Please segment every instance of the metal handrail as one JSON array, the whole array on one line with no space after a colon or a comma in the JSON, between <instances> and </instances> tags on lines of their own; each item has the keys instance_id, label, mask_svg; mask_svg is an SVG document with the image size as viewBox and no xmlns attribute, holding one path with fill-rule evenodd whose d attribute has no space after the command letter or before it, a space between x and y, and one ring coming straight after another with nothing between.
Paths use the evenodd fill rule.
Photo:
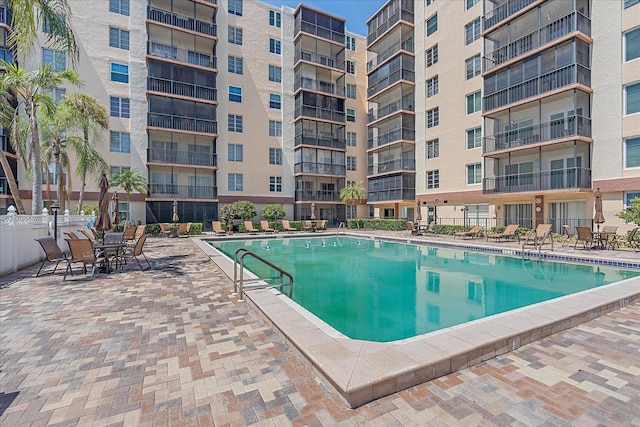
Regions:
<instances>
[{"instance_id":1,"label":"metal handrail","mask_svg":"<svg viewBox=\"0 0 640 427\"><path fill-rule=\"evenodd\" d=\"M244 301L244 292L245 284L252 284L251 288L278 288L281 293L284 286L288 286L289 290L287 295L292 299L293 285L293 276L289 273L267 260L261 257L255 253L241 246L234 253L234 276L233 280L234 284L234 295L239 293L240 297L238 301ZM280 275L267 277L244 280L244 257L250 256L277 271ZM272 284L267 284L257 283L265 280L274 280L279 279L280 283ZM238 278L237 267L239 263L240 269L239 280ZM289 279L289 283L285 283L284 279L285 275ZM240 259L238 264L238 255L242 252Z\"/></svg>"}]
</instances>

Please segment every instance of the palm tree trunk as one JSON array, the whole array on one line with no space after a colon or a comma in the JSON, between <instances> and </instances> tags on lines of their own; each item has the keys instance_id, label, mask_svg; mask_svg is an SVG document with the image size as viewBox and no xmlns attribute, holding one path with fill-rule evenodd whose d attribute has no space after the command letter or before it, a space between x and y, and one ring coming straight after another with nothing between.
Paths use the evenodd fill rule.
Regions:
<instances>
[{"instance_id":1,"label":"palm tree trunk","mask_svg":"<svg viewBox=\"0 0 640 427\"><path fill-rule=\"evenodd\" d=\"M39 142L37 121L36 112L36 105L31 98L26 104L26 111L29 122L29 129L28 136L31 152L30 154L32 163L32 214L36 215L40 213L42 206L41 183L42 177L40 147Z\"/></svg>"},{"instance_id":2,"label":"palm tree trunk","mask_svg":"<svg viewBox=\"0 0 640 427\"><path fill-rule=\"evenodd\" d=\"M81 188L79 193L78 208L78 215L81 212L84 199L84 192L86 185L86 168L85 171L82 175L81 178ZM87 143L88 145L88 129L87 127L83 127L83 137L86 145Z\"/></svg>"},{"instance_id":3,"label":"palm tree trunk","mask_svg":"<svg viewBox=\"0 0 640 427\"><path fill-rule=\"evenodd\" d=\"M19 195L19 190L14 176L5 153L4 150L0 149L0 163L6 177L11 194L14 200L15 206L19 214L23 215L26 213L21 199Z\"/></svg>"},{"instance_id":4,"label":"palm tree trunk","mask_svg":"<svg viewBox=\"0 0 640 427\"><path fill-rule=\"evenodd\" d=\"M64 192L64 180L62 174L62 170L59 155L54 156L55 162L55 167L57 179L57 199L59 208L61 212L64 212L64 205L65 201Z\"/></svg>"}]
</instances>

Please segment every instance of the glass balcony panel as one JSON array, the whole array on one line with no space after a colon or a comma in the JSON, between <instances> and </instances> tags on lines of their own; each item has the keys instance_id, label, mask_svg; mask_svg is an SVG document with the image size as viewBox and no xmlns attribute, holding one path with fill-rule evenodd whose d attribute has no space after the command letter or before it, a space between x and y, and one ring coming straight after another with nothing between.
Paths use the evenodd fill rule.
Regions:
<instances>
[{"instance_id":1,"label":"glass balcony panel","mask_svg":"<svg viewBox=\"0 0 640 427\"><path fill-rule=\"evenodd\" d=\"M163 149L155 149L151 148L147 150L147 158L148 162L161 163L180 164L194 166L206 166L213 167L217 165L216 161L217 157L216 154L207 153L192 151L187 151Z\"/></svg>"},{"instance_id":2,"label":"glass balcony panel","mask_svg":"<svg viewBox=\"0 0 640 427\"><path fill-rule=\"evenodd\" d=\"M483 31L495 25L528 6L538 0L508 0L496 5L493 0L484 0L485 15L483 19Z\"/></svg>"},{"instance_id":3,"label":"glass balcony panel","mask_svg":"<svg viewBox=\"0 0 640 427\"><path fill-rule=\"evenodd\" d=\"M591 169L581 168L567 168L563 169L500 176L483 178L483 194L525 192L575 188L590 189L592 185Z\"/></svg>"},{"instance_id":4,"label":"glass balcony panel","mask_svg":"<svg viewBox=\"0 0 640 427\"><path fill-rule=\"evenodd\" d=\"M381 146L392 143L398 141L415 141L415 128L397 128L381 133L374 137L369 137L367 143L367 148L369 149Z\"/></svg>"},{"instance_id":5,"label":"glass balcony panel","mask_svg":"<svg viewBox=\"0 0 640 427\"><path fill-rule=\"evenodd\" d=\"M152 184L150 186L150 190L149 197L154 198L180 198L203 199L213 199L217 198L217 187L211 186L198 186L169 184Z\"/></svg>"},{"instance_id":6,"label":"glass balcony panel","mask_svg":"<svg viewBox=\"0 0 640 427\"><path fill-rule=\"evenodd\" d=\"M312 174L335 175L344 176L346 173L346 165L324 163L310 162L301 162L294 164L294 173L299 174Z\"/></svg>"},{"instance_id":7,"label":"glass balcony panel","mask_svg":"<svg viewBox=\"0 0 640 427\"><path fill-rule=\"evenodd\" d=\"M393 172L400 171L415 171L415 159L404 159L400 158L381 162L373 164L368 166L367 175L374 175Z\"/></svg>"}]
</instances>

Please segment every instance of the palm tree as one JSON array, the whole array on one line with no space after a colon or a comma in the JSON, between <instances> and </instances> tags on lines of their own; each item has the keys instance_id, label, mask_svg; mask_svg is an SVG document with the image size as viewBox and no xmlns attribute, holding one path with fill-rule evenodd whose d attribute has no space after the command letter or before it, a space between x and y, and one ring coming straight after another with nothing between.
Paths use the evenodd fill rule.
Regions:
<instances>
[{"instance_id":1,"label":"palm tree","mask_svg":"<svg viewBox=\"0 0 640 427\"><path fill-rule=\"evenodd\" d=\"M127 193L127 223L130 219L130 195L134 190L144 195L147 195L147 183L145 178L136 169L127 169L120 171L120 173L112 178L111 185L123 190Z\"/></svg>"},{"instance_id":2,"label":"palm tree","mask_svg":"<svg viewBox=\"0 0 640 427\"><path fill-rule=\"evenodd\" d=\"M0 94L0 126L12 129L8 143L13 147L19 159L22 160L25 167L27 166L18 133L19 119L18 110L10 102L10 98L9 94L6 90L2 90ZM17 182L8 160L4 149L0 148L0 164L8 183L9 188L15 204L18 214L26 214L24 206L20 197Z\"/></svg>"},{"instance_id":3,"label":"palm tree","mask_svg":"<svg viewBox=\"0 0 640 427\"><path fill-rule=\"evenodd\" d=\"M0 91L11 92L14 97L16 109L23 108L26 113L28 121L27 146L28 157L31 163L32 181L32 213L38 213L41 208L41 173L42 175L39 135L37 115L39 106L48 109L54 109L53 99L44 92L61 86L65 81L76 85L80 85L80 78L75 72L68 70L57 72L48 64L36 70L27 72L16 64L11 64L0 60L0 65L4 67L6 72L0 75Z\"/></svg>"},{"instance_id":4,"label":"palm tree","mask_svg":"<svg viewBox=\"0 0 640 427\"><path fill-rule=\"evenodd\" d=\"M355 205L362 202L366 199L366 191L363 185L362 181L358 182L351 182L341 189L339 195L342 202L348 205Z\"/></svg>"}]
</instances>

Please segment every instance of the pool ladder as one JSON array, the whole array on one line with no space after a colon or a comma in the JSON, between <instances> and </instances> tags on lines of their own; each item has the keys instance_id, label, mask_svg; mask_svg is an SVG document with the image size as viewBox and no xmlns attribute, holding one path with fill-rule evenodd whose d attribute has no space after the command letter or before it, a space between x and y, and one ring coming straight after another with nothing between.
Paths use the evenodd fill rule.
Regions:
<instances>
[{"instance_id":1,"label":"pool ladder","mask_svg":"<svg viewBox=\"0 0 640 427\"><path fill-rule=\"evenodd\" d=\"M234 276L233 280L234 284L234 295L239 293L240 297L239 301L244 301L245 290L254 289L265 289L276 288L283 293L283 287L288 287L287 295L291 298L293 290L293 276L289 273L267 260L261 257L255 253L245 248L238 248L234 254ZM244 258L249 256L259 261L280 273L275 276L264 277L260 278L244 279ZM277 283L266 283L265 280L277 280ZM238 276L238 266L240 271Z\"/></svg>"}]
</instances>

